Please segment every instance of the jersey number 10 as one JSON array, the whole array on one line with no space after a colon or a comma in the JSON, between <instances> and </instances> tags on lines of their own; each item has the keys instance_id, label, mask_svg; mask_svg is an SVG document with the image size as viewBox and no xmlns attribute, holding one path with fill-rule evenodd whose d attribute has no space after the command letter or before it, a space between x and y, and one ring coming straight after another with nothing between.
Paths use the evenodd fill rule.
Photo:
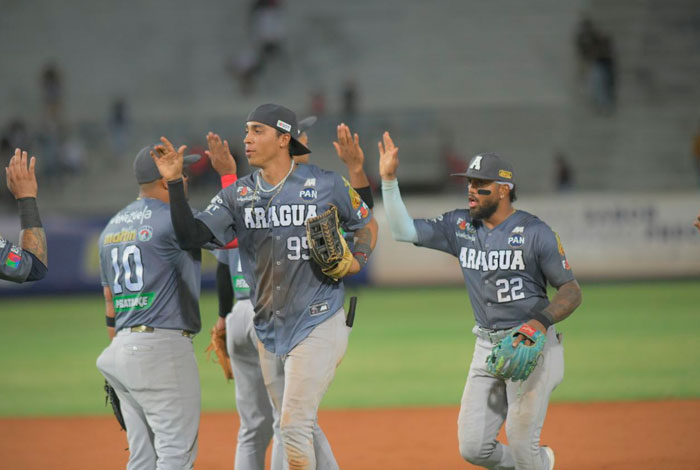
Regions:
<instances>
[{"instance_id":1,"label":"jersey number 10","mask_svg":"<svg viewBox=\"0 0 700 470\"><path fill-rule=\"evenodd\" d=\"M119 294L123 292L122 286L120 282L120 277L123 271L123 282L126 289L132 292L139 292L143 287L143 267L140 249L137 245L127 245L124 249L120 260L119 251L119 247L114 247L111 251L111 256L112 266L115 274L112 289L112 294Z\"/></svg>"}]
</instances>

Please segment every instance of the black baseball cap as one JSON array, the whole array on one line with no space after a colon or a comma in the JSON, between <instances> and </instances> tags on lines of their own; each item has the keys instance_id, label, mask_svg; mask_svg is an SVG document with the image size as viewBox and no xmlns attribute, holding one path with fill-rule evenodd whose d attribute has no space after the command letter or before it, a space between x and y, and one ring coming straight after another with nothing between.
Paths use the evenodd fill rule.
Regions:
<instances>
[{"instance_id":1,"label":"black baseball cap","mask_svg":"<svg viewBox=\"0 0 700 470\"><path fill-rule=\"evenodd\" d=\"M467 171L464 173L459 173L451 174L451 176L459 176L469 178L488 180L492 180L500 182L514 184L514 177L513 166L506 160L502 157L494 153L482 153L473 157L470 161Z\"/></svg>"},{"instance_id":2,"label":"black baseball cap","mask_svg":"<svg viewBox=\"0 0 700 470\"><path fill-rule=\"evenodd\" d=\"M163 144L157 143L142 148L135 157L133 165L134 173L136 177L138 184L145 184L159 179L162 177L157 167L150 154L151 150L155 152L155 147ZM202 155L194 154L184 156L184 168L200 160L201 156Z\"/></svg>"},{"instance_id":3,"label":"black baseball cap","mask_svg":"<svg viewBox=\"0 0 700 470\"><path fill-rule=\"evenodd\" d=\"M268 103L259 106L249 113L246 122L254 121L267 125L283 133L289 134L291 138L290 145L290 152L292 156L297 155L303 155L311 153L309 149L298 141L297 139L301 132L297 120L296 114L292 111L284 106Z\"/></svg>"}]
</instances>

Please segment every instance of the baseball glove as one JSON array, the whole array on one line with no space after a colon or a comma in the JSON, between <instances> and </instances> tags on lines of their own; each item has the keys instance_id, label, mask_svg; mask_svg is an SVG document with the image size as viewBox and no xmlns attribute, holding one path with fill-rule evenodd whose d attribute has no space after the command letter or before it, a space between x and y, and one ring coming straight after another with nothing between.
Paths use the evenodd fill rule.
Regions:
<instances>
[{"instance_id":1,"label":"baseball glove","mask_svg":"<svg viewBox=\"0 0 700 470\"><path fill-rule=\"evenodd\" d=\"M126 431L126 426L121 410L120 401L113 387L105 379L104 389L106 393L105 402L106 407L108 402L111 404L113 412L119 424L124 431Z\"/></svg>"},{"instance_id":2,"label":"baseball glove","mask_svg":"<svg viewBox=\"0 0 700 470\"><path fill-rule=\"evenodd\" d=\"M339 223L337 207L332 206L327 211L316 217L310 218L306 221L306 228L309 251L314 261L320 266L323 273L336 280L346 276L352 264L353 257L342 235Z\"/></svg>"},{"instance_id":3,"label":"baseball glove","mask_svg":"<svg viewBox=\"0 0 700 470\"><path fill-rule=\"evenodd\" d=\"M205 351L207 354L207 359L211 361L211 354L212 350L216 354L217 358L214 362L218 362L221 366L227 380L233 379L233 375L226 347L226 329L217 330L214 326L211 331L211 341Z\"/></svg>"},{"instance_id":4,"label":"baseball glove","mask_svg":"<svg viewBox=\"0 0 700 470\"><path fill-rule=\"evenodd\" d=\"M510 379L514 381L525 381L537 365L547 339L545 335L526 324L522 324L519 328L501 340L493 349L491 353L486 359L488 372L503 379ZM521 334L526 338L532 341L532 345L526 345L524 340L520 341L516 347L513 347L513 342L517 334Z\"/></svg>"}]
</instances>

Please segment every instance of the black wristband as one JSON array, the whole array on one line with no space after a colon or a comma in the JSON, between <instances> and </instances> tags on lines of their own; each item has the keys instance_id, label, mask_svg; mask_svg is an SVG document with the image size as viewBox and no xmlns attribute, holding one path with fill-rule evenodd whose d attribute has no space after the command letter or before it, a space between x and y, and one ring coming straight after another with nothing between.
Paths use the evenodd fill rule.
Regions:
<instances>
[{"instance_id":1,"label":"black wristband","mask_svg":"<svg viewBox=\"0 0 700 470\"><path fill-rule=\"evenodd\" d=\"M106 326L109 327L115 327L115 317L105 316L106 320Z\"/></svg>"},{"instance_id":2,"label":"black wristband","mask_svg":"<svg viewBox=\"0 0 700 470\"><path fill-rule=\"evenodd\" d=\"M18 204L21 228L23 230L29 228L41 228L42 224L40 218L36 198L34 197L25 197L17 200Z\"/></svg>"},{"instance_id":3,"label":"black wristband","mask_svg":"<svg viewBox=\"0 0 700 470\"><path fill-rule=\"evenodd\" d=\"M536 312L533 317L533 319L538 321L543 324L543 326L547 329L554 323L550 316L546 312L542 311L538 312Z\"/></svg>"}]
</instances>

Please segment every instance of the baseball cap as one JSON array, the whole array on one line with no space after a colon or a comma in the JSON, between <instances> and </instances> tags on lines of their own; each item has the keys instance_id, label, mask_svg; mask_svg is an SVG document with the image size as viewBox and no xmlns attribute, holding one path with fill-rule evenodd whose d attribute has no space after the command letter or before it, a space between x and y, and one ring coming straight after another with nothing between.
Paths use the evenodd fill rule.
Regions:
<instances>
[{"instance_id":1,"label":"baseball cap","mask_svg":"<svg viewBox=\"0 0 700 470\"><path fill-rule=\"evenodd\" d=\"M305 132L315 124L317 120L317 116L313 115L311 115L299 121L298 126L299 133L300 135Z\"/></svg>"},{"instance_id":2,"label":"baseball cap","mask_svg":"<svg viewBox=\"0 0 700 470\"><path fill-rule=\"evenodd\" d=\"M471 159L466 173L459 173L451 174L451 176L459 176L478 179L489 180L493 180L501 182L514 184L514 174L512 165L502 157L494 153L482 153L475 156Z\"/></svg>"},{"instance_id":3,"label":"baseball cap","mask_svg":"<svg viewBox=\"0 0 700 470\"><path fill-rule=\"evenodd\" d=\"M157 143L142 148L135 157L133 165L134 173L139 184L145 184L160 179L161 177L160 173L150 154L151 151L155 151L155 147L163 144ZM184 156L184 168L198 161L202 155L194 154Z\"/></svg>"},{"instance_id":4,"label":"baseball cap","mask_svg":"<svg viewBox=\"0 0 700 470\"><path fill-rule=\"evenodd\" d=\"M298 141L297 138L301 132L297 120L296 114L292 111L284 106L269 103L258 106L247 116L246 122L254 121L267 125L283 133L290 134L291 139L290 144L290 152L292 156L297 155L303 155L311 153L309 149Z\"/></svg>"}]
</instances>

